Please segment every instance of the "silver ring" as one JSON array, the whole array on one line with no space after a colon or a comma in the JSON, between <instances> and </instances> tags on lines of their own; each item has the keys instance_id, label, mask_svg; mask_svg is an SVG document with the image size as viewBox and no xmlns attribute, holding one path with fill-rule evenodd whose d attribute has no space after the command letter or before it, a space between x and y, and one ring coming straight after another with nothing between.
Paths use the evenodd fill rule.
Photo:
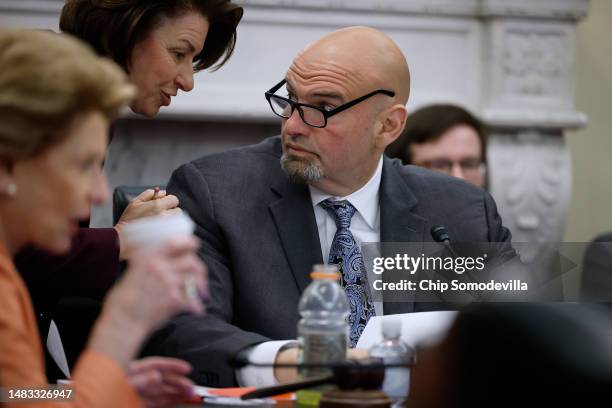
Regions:
<instances>
[{"instance_id":1,"label":"silver ring","mask_svg":"<svg viewBox=\"0 0 612 408\"><path fill-rule=\"evenodd\" d=\"M200 301L200 299L194 277L186 277L183 282L183 289L186 297L190 300L196 301Z\"/></svg>"}]
</instances>

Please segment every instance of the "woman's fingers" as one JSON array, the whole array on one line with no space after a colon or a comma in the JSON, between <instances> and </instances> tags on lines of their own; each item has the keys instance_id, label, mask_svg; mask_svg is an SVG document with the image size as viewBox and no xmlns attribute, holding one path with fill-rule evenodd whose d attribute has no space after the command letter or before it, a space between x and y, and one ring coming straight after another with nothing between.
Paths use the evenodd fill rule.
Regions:
<instances>
[{"instance_id":1,"label":"woman's fingers","mask_svg":"<svg viewBox=\"0 0 612 408\"><path fill-rule=\"evenodd\" d=\"M200 315L206 312L203 301L208 298L208 288L206 276L206 268L196 253L199 244L197 239L192 236L176 236L169 239L165 245L152 253L135 254L130 260L130 267L114 292L116 306L123 310L123 316L128 317L137 325L141 326L146 332L157 328L172 316L182 312L194 313Z\"/></svg>"},{"instance_id":2,"label":"woman's fingers","mask_svg":"<svg viewBox=\"0 0 612 408\"><path fill-rule=\"evenodd\" d=\"M195 384L188 378L183 375L174 374L169 372L163 375L163 383L162 387L165 394L170 395L179 395L186 396L190 397L193 393L193 388Z\"/></svg>"},{"instance_id":3,"label":"woman's fingers","mask_svg":"<svg viewBox=\"0 0 612 408\"><path fill-rule=\"evenodd\" d=\"M191 366L186 362L178 359L159 357L150 357L133 361L128 365L128 375L132 384L138 392L147 407L167 407L175 405L182 401L190 399L193 395L193 391L194 383L184 375L191 371Z\"/></svg>"},{"instance_id":4,"label":"woman's fingers","mask_svg":"<svg viewBox=\"0 0 612 408\"><path fill-rule=\"evenodd\" d=\"M131 361L128 369L130 374L137 374L152 369L158 370L163 373L171 373L184 375L189 373L192 369L189 363L183 360L174 358L164 357L148 357Z\"/></svg>"},{"instance_id":5,"label":"woman's fingers","mask_svg":"<svg viewBox=\"0 0 612 408\"><path fill-rule=\"evenodd\" d=\"M132 200L131 202L141 201L147 201L152 200L155 194L155 190L153 189L146 189Z\"/></svg>"},{"instance_id":6,"label":"woman's fingers","mask_svg":"<svg viewBox=\"0 0 612 408\"><path fill-rule=\"evenodd\" d=\"M170 238L161 249L159 253L161 256L176 257L190 252L193 253L198 249L199 242L195 236L189 235L190 236L182 235L178 235Z\"/></svg>"},{"instance_id":7,"label":"woman's fingers","mask_svg":"<svg viewBox=\"0 0 612 408\"><path fill-rule=\"evenodd\" d=\"M178 198L174 195L167 195L166 196L164 192L164 196L160 198L157 198L153 201L143 204L144 205L154 205L156 211L160 212L172 209L178 206L179 202Z\"/></svg>"},{"instance_id":8,"label":"woman's fingers","mask_svg":"<svg viewBox=\"0 0 612 408\"><path fill-rule=\"evenodd\" d=\"M147 369L134 374L129 374L129 378L131 383L134 387L141 394L146 394L152 391L159 389L162 383L162 374L157 370L151 369Z\"/></svg>"},{"instance_id":9,"label":"woman's fingers","mask_svg":"<svg viewBox=\"0 0 612 408\"><path fill-rule=\"evenodd\" d=\"M208 296L208 289L206 279L206 268L195 252L198 247L198 240L192 236L178 236L172 238L161 250L150 259L145 267L149 279L152 274L156 275L155 282L166 287L161 290L167 294L170 313L187 312L202 314L205 310L203 302Z\"/></svg>"},{"instance_id":10,"label":"woman's fingers","mask_svg":"<svg viewBox=\"0 0 612 408\"><path fill-rule=\"evenodd\" d=\"M176 207L169 209L165 210L163 214L166 215L172 215L180 213L182 213L182 209L180 207L176 206Z\"/></svg>"},{"instance_id":11,"label":"woman's fingers","mask_svg":"<svg viewBox=\"0 0 612 408\"><path fill-rule=\"evenodd\" d=\"M140 218L164 214L170 214L178 212L177 210L179 203L178 198L174 195L169 195L163 190L156 192L152 189L147 189L131 201L125 209L118 222L118 226Z\"/></svg>"}]
</instances>

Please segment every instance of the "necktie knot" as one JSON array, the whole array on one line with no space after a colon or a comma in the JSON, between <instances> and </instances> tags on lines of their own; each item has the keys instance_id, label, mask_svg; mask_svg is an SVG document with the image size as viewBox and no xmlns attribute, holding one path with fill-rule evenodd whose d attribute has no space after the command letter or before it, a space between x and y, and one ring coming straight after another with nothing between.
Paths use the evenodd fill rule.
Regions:
<instances>
[{"instance_id":1,"label":"necktie knot","mask_svg":"<svg viewBox=\"0 0 612 408\"><path fill-rule=\"evenodd\" d=\"M349 228L351 221L352 217L356 211L356 208L347 200L335 201L330 199L326 199L320 204L328 213L335 221L337 229L344 228Z\"/></svg>"}]
</instances>

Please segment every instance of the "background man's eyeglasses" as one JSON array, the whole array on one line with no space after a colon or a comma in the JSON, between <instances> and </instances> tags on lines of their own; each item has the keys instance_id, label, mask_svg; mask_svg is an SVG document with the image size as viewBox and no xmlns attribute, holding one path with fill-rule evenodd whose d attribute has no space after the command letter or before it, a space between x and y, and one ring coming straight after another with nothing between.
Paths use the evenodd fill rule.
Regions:
<instances>
[{"instance_id":1,"label":"background man's eyeglasses","mask_svg":"<svg viewBox=\"0 0 612 408\"><path fill-rule=\"evenodd\" d=\"M419 166L428 168L435 171L451 175L453 172L453 168L455 165L459 165L463 174L468 175L484 174L486 167L482 161L474 158L475 159L466 159L455 162L448 160L441 159L439 160L428 160L415 164Z\"/></svg>"},{"instance_id":2,"label":"background man's eyeglasses","mask_svg":"<svg viewBox=\"0 0 612 408\"><path fill-rule=\"evenodd\" d=\"M395 96L395 92L381 89L369 93L339 106L333 109L329 110L310 104L300 103L284 97L273 94L277 91L285 84L286 80L284 79L269 90L265 92L265 96L268 101L273 112L277 115L286 119L290 118L296 108L303 122L310 126L318 128L324 128L327 124L327 119L332 116L337 114L377 94L381 93L391 97Z\"/></svg>"}]
</instances>

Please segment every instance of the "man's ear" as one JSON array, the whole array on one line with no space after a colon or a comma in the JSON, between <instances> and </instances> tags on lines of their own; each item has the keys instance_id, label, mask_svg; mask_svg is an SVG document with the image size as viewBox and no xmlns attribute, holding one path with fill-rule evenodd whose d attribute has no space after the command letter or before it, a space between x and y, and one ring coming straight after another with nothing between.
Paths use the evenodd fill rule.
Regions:
<instances>
[{"instance_id":1,"label":"man's ear","mask_svg":"<svg viewBox=\"0 0 612 408\"><path fill-rule=\"evenodd\" d=\"M376 145L383 150L400 136L405 126L407 117L407 110L405 106L400 104L396 104L382 112L382 125L376 137Z\"/></svg>"}]
</instances>

